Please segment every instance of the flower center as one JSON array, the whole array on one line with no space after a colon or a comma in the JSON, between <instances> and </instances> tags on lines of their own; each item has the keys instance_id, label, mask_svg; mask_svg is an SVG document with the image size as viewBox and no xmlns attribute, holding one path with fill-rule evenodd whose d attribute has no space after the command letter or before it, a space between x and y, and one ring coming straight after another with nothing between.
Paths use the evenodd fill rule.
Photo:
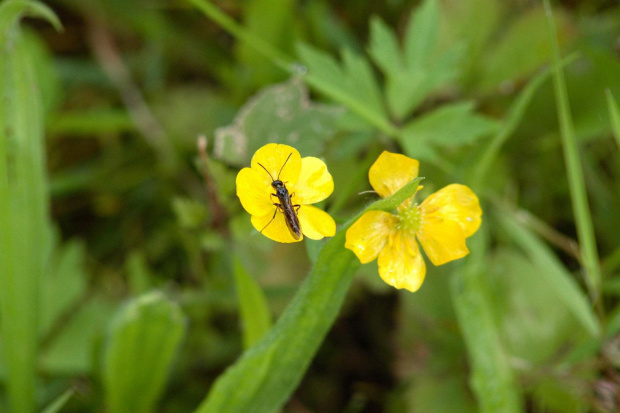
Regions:
<instances>
[{"instance_id":1,"label":"flower center","mask_svg":"<svg viewBox=\"0 0 620 413\"><path fill-rule=\"evenodd\" d=\"M410 233L412 235L419 230L422 222L422 215L417 203L413 203L413 201L408 202L410 203L405 202L397 209L399 220L397 227L398 230Z\"/></svg>"}]
</instances>

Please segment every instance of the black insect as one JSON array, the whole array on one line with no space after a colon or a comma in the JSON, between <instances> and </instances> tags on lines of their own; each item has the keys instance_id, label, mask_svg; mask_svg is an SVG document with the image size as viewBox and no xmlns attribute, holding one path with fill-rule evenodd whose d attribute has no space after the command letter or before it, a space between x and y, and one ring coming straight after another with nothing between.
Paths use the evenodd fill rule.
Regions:
<instances>
[{"instance_id":1,"label":"black insect","mask_svg":"<svg viewBox=\"0 0 620 413\"><path fill-rule=\"evenodd\" d=\"M290 195L284 183L279 178L282 171L292 154L290 153L280 170L276 179L274 180L270 173L262 164L258 163L269 175L272 180L271 186L275 189L275 194L271 194L272 197L276 196L280 203L274 203L276 209L272 218L260 232L262 232L275 218L278 211L283 212L288 229L295 240L299 240L302 234L299 220L297 214L301 205L296 205L292 203L292 197L296 194L292 193Z\"/></svg>"}]
</instances>

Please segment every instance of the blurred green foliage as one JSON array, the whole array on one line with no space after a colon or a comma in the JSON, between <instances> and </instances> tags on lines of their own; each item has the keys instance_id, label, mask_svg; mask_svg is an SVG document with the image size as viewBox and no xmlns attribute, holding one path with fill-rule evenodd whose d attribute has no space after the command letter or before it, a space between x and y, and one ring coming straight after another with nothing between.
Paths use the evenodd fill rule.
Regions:
<instances>
[{"instance_id":1,"label":"blurred green foliage","mask_svg":"<svg viewBox=\"0 0 620 413\"><path fill-rule=\"evenodd\" d=\"M561 1L553 4L559 44L566 84L602 271L600 298L589 291L566 172L549 64L553 61L545 11L539 2L489 0L296 2L284 0L158 2L78 0L0 1L0 350L0 410L26 413L40 410L72 412L181 412L227 404L237 388L249 406L283 405L282 411L373 412L535 411L539 412L618 411L618 364L620 245L620 55L620 8L614 1ZM235 195L235 176L257 149L268 142L288 143L305 155L323 157L335 179L335 192L323 205L341 226L375 199L368 191L367 169L383 149L420 159L425 194L453 182L470 185L481 198L484 212L482 231L468 242L472 254L464 260L429 269L422 289L414 294L392 290L379 281L375 263L359 267L335 241L277 245L255 232ZM230 26L195 5L209 4L238 25ZM322 305L314 311L302 297L314 297ZM222 374L248 348L240 364ZM335 289L322 292L320 278Z\"/></svg>"}]
</instances>

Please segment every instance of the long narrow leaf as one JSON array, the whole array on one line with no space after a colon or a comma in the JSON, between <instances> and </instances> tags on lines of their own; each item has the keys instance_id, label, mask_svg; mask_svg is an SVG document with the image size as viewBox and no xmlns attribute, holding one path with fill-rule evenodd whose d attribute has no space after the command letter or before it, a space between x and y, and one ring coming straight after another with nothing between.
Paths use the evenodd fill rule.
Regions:
<instances>
[{"instance_id":1,"label":"long narrow leaf","mask_svg":"<svg viewBox=\"0 0 620 413\"><path fill-rule=\"evenodd\" d=\"M497 133L485 150L475 167L472 180L474 188L481 184L484 176L488 171L492 163L497 156L501 147L508 139L519 124L528 106L536 92L549 77L551 73L549 69L545 69L535 76L520 93L511 105L505 118ZM574 54L563 60L562 64L564 65L574 60Z\"/></svg>"},{"instance_id":2,"label":"long narrow leaf","mask_svg":"<svg viewBox=\"0 0 620 413\"><path fill-rule=\"evenodd\" d=\"M236 256L233 261L235 282L237 291L243 334L243 342L246 349L250 347L262 338L272 325L271 317L267 303L263 293L256 281L249 275L239 260Z\"/></svg>"},{"instance_id":3,"label":"long narrow leaf","mask_svg":"<svg viewBox=\"0 0 620 413\"><path fill-rule=\"evenodd\" d=\"M595 338L599 336L601 331L600 325L587 298L571 275L559 261L548 247L537 237L518 223L506 213L500 213L499 221L505 232L527 255L536 266L541 269L541 276L548 284L550 290L555 292L560 299L589 333Z\"/></svg>"},{"instance_id":4,"label":"long narrow leaf","mask_svg":"<svg viewBox=\"0 0 620 413\"><path fill-rule=\"evenodd\" d=\"M185 332L185 322L183 314L177 304L167 299L162 293L155 291L139 296L121 309L112 322L104 352L103 378L106 394L107 411L111 413L145 413L153 411L153 406L163 390L174 357Z\"/></svg>"},{"instance_id":5,"label":"long narrow leaf","mask_svg":"<svg viewBox=\"0 0 620 413\"><path fill-rule=\"evenodd\" d=\"M613 134L616 140L619 150L620 148L620 109L609 88L606 92L609 114L611 122Z\"/></svg>"},{"instance_id":6,"label":"long narrow leaf","mask_svg":"<svg viewBox=\"0 0 620 413\"><path fill-rule=\"evenodd\" d=\"M555 95L567 175L571 197L571 201L575 218L579 242L582 253L582 259L586 272L586 280L591 296L595 303L600 304L601 292L601 274L596 242L586 190L584 177L569 104L565 78L561 67L559 50L552 10L548 0L543 0L546 11L549 37L553 52L554 76Z\"/></svg>"},{"instance_id":7,"label":"long narrow leaf","mask_svg":"<svg viewBox=\"0 0 620 413\"><path fill-rule=\"evenodd\" d=\"M451 281L451 294L461 330L465 341L472 370L470 378L470 383L477 399L480 411L486 413L503 412L508 413L512 412L517 413L522 411L522 402L509 360L494 322L491 306L487 296L486 285L483 279L485 275L484 266L486 247L482 233L471 239L471 254L462 271L456 274Z\"/></svg>"},{"instance_id":8,"label":"long narrow leaf","mask_svg":"<svg viewBox=\"0 0 620 413\"><path fill-rule=\"evenodd\" d=\"M49 233L47 188L43 147L43 110L37 77L35 71L36 54L41 52L31 39L20 32L19 21L23 15L39 16L59 24L52 11L40 3L21 0L13 0L0 3L0 187L0 320L2 339L2 349L8 375L6 383L9 403L12 411L27 413L35 411L35 380L38 328L38 310L41 277L44 270Z\"/></svg>"}]
</instances>

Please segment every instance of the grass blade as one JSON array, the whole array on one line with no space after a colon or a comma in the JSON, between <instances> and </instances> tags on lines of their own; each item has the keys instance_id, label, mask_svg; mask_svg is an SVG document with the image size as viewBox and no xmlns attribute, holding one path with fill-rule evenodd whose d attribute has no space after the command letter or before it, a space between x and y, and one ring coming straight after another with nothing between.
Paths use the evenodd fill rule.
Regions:
<instances>
[{"instance_id":1,"label":"grass blade","mask_svg":"<svg viewBox=\"0 0 620 413\"><path fill-rule=\"evenodd\" d=\"M58 413L71 398L74 395L75 391L73 388L67 390L63 393L44 409L41 413Z\"/></svg>"},{"instance_id":2,"label":"grass blade","mask_svg":"<svg viewBox=\"0 0 620 413\"><path fill-rule=\"evenodd\" d=\"M571 275L543 242L513 219L506 213L500 213L499 221L506 234L522 249L533 263L540 269L541 274L548 283L550 291L554 291L590 335L595 338L599 337L601 330L599 322L587 298Z\"/></svg>"},{"instance_id":3,"label":"grass blade","mask_svg":"<svg viewBox=\"0 0 620 413\"><path fill-rule=\"evenodd\" d=\"M0 113L0 322L3 345L2 349L8 375L6 384L9 404L13 412L29 413L35 411L35 391L40 281L44 271L47 247L50 240L48 213L47 185L44 156L43 129L44 115L38 81L35 71L35 62L40 60L41 49L33 40L20 31L19 20L24 15L41 16L58 25L58 21L51 10L41 3L15 0L0 3Z\"/></svg>"},{"instance_id":4,"label":"grass blade","mask_svg":"<svg viewBox=\"0 0 620 413\"><path fill-rule=\"evenodd\" d=\"M263 293L256 281L247 272L237 257L233 260L235 282L237 290L243 334L244 349L249 348L261 339L270 328L272 324L271 317L267 303Z\"/></svg>"},{"instance_id":5,"label":"grass blade","mask_svg":"<svg viewBox=\"0 0 620 413\"><path fill-rule=\"evenodd\" d=\"M608 106L611 123L612 127L613 134L620 150L620 109L610 90L607 88L606 93Z\"/></svg>"},{"instance_id":6,"label":"grass blade","mask_svg":"<svg viewBox=\"0 0 620 413\"><path fill-rule=\"evenodd\" d=\"M472 238L470 247L471 253L459 276L454 276L451 281L451 294L461 331L463 335L472 369L470 380L470 384L476 396L480 412L487 413L500 412L517 413L522 411L522 400L509 361L493 319L493 315L483 280L487 248L483 236L484 232Z\"/></svg>"},{"instance_id":7,"label":"grass blade","mask_svg":"<svg viewBox=\"0 0 620 413\"><path fill-rule=\"evenodd\" d=\"M505 118L498 132L487 146L479 161L476 165L472 175L473 188L480 186L492 163L496 158L501 148L518 126L528 106L535 94L550 76L550 69L545 69L532 78L511 105ZM576 59L576 55L572 55L562 60L563 67Z\"/></svg>"},{"instance_id":8,"label":"grass blade","mask_svg":"<svg viewBox=\"0 0 620 413\"><path fill-rule=\"evenodd\" d=\"M543 0L547 17L549 37L553 52L554 80L555 95L564 155L573 210L575 218L579 242L582 253L582 262L586 271L586 281L592 299L602 312L602 307L600 303L602 278L594 231L586 191L584 177L571 114L565 80L560 61L560 56L554 20L549 0Z\"/></svg>"}]
</instances>

